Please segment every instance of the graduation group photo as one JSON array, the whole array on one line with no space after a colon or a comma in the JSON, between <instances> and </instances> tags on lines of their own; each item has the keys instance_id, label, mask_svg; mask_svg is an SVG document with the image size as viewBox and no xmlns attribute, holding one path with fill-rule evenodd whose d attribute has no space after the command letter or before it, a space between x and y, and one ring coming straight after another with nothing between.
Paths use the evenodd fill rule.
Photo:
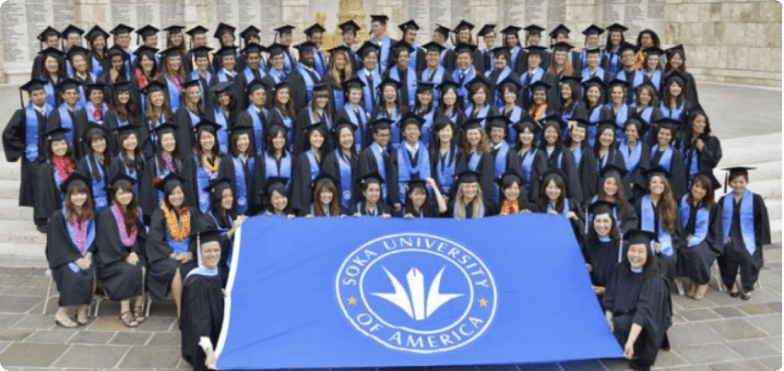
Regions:
<instances>
[{"instance_id":1,"label":"graduation group photo","mask_svg":"<svg viewBox=\"0 0 784 371\"><path fill-rule=\"evenodd\" d=\"M153 21L143 21L142 4L78 5L76 13L35 29L22 21L1 28L26 27L30 62L20 63L5 44L6 106L2 136L4 185L12 186L14 225L42 244L28 253L43 263L37 273L49 287L30 311L47 330L66 334L55 369L120 369L133 357L145 369L368 369L414 367L453 369L778 369L781 362L781 6L755 3L748 14L716 1L703 9L644 0L643 5L563 2L483 1L481 5L440 4L343 0L305 6L291 0L210 4L187 1L152 5ZM75 339L105 331L143 335L162 320L175 364L143 364L144 351L119 352L103 366L68 366ZM1 320L0 364L37 365L24 337L5 339ZM739 49L727 35L751 24ZM3 6L4 22L11 2L33 16L28 2L11 0ZM759 18L769 8L780 16L769 24ZM118 15L123 6L132 10L138 24ZM140 344L153 349L158 334ZM629 7L639 7L644 17L635 17Z\"/></svg>"}]
</instances>

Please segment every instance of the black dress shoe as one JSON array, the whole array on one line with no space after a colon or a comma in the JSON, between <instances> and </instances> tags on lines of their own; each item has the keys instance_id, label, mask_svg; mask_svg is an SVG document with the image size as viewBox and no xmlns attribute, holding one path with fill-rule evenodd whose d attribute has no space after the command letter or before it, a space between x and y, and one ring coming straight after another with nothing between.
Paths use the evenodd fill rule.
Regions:
<instances>
[{"instance_id":1,"label":"black dress shoe","mask_svg":"<svg viewBox=\"0 0 784 371\"><path fill-rule=\"evenodd\" d=\"M740 298L745 301L749 300L751 297L751 293L749 292L744 292L740 294Z\"/></svg>"},{"instance_id":2,"label":"black dress shoe","mask_svg":"<svg viewBox=\"0 0 784 371\"><path fill-rule=\"evenodd\" d=\"M37 229L40 233L47 234L49 229L48 226L44 225L42 226L37 226Z\"/></svg>"},{"instance_id":3,"label":"black dress shoe","mask_svg":"<svg viewBox=\"0 0 784 371\"><path fill-rule=\"evenodd\" d=\"M729 295L734 298L737 298L740 294L740 292L729 292Z\"/></svg>"}]
</instances>

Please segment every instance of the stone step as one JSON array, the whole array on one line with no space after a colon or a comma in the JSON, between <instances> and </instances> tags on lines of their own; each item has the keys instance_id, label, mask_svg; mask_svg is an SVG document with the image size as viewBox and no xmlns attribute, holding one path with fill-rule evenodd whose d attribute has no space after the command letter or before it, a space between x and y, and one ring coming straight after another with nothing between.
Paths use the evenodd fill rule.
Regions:
<instances>
[{"instance_id":1,"label":"stone step","mask_svg":"<svg viewBox=\"0 0 784 371\"><path fill-rule=\"evenodd\" d=\"M18 180L20 177L20 165L18 162L14 163L9 163L4 160L0 164L0 180Z\"/></svg>"},{"instance_id":2,"label":"stone step","mask_svg":"<svg viewBox=\"0 0 784 371\"><path fill-rule=\"evenodd\" d=\"M0 199L0 222L0 229L2 229L4 221L9 220L22 220L33 221L33 209L29 207L22 207L18 206L18 197L13 199Z\"/></svg>"},{"instance_id":3,"label":"stone step","mask_svg":"<svg viewBox=\"0 0 784 371\"><path fill-rule=\"evenodd\" d=\"M782 199L765 199L765 205L767 209L769 217L771 221L778 219L782 219Z\"/></svg>"},{"instance_id":4,"label":"stone step","mask_svg":"<svg viewBox=\"0 0 784 371\"><path fill-rule=\"evenodd\" d=\"M771 240L772 244L782 243L782 222L781 218L777 219L770 218Z\"/></svg>"},{"instance_id":5,"label":"stone step","mask_svg":"<svg viewBox=\"0 0 784 371\"><path fill-rule=\"evenodd\" d=\"M2 242L0 245L0 254L4 258L0 260L0 267L13 267L36 268L48 268L48 265L45 254L45 243L18 243Z\"/></svg>"},{"instance_id":6,"label":"stone step","mask_svg":"<svg viewBox=\"0 0 784 371\"><path fill-rule=\"evenodd\" d=\"M721 144L723 155L719 167L724 167L745 164L752 164L776 161L781 161L782 157L782 132L769 134L721 140Z\"/></svg>"},{"instance_id":7,"label":"stone step","mask_svg":"<svg viewBox=\"0 0 784 371\"><path fill-rule=\"evenodd\" d=\"M0 179L0 199L10 199L17 200L18 203L19 195L20 184L18 179L14 180Z\"/></svg>"},{"instance_id":8,"label":"stone step","mask_svg":"<svg viewBox=\"0 0 784 371\"><path fill-rule=\"evenodd\" d=\"M0 223L0 241L12 243L37 243L44 244L46 241L46 235L37 230L32 220L6 220Z\"/></svg>"}]
</instances>

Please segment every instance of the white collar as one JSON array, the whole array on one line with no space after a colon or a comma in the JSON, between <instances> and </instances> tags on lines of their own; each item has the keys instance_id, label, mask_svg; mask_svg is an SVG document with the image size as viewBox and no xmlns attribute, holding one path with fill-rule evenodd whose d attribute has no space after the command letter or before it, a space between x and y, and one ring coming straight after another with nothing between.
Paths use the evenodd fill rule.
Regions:
<instances>
[{"instance_id":1,"label":"white collar","mask_svg":"<svg viewBox=\"0 0 784 371\"><path fill-rule=\"evenodd\" d=\"M418 152L419 144L419 142L415 143L416 144L412 147L407 143L409 142L405 142L405 146L408 151L412 154L412 156Z\"/></svg>"}]
</instances>

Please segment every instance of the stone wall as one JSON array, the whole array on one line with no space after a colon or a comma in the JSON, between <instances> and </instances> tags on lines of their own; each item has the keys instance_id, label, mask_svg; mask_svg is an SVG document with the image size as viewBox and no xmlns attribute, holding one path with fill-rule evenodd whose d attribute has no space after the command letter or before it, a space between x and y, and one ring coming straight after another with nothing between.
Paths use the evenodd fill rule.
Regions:
<instances>
[{"instance_id":1,"label":"stone wall","mask_svg":"<svg viewBox=\"0 0 784 371\"><path fill-rule=\"evenodd\" d=\"M534 22L550 30L562 22L572 29L571 42L581 48L584 41L580 31L591 24L604 26L617 22L630 26L626 36L633 43L639 30L652 28L659 34L664 48L683 43L687 54L687 67L699 81L715 81L781 87L781 4L772 0L757 1L741 0L730 2L711 0L438 0L424 2L420 0L353 0L360 3L366 18L361 32L368 32L370 14L382 13L390 15L389 31L395 38L399 38L398 24L413 18L422 28L417 38L420 43L428 42L437 23L451 27L464 17L479 27L485 23L496 23L499 30L509 24L524 26ZM212 30L221 21L234 25L240 30L252 24L262 29L262 43L272 43L274 34L270 30L285 23L296 26L295 42L303 41L304 36L299 32L316 21L318 12L325 15L325 25L329 32L335 32L340 0L6 0L0 8L0 81L18 83L28 79L31 61L39 49L35 36L49 24L60 30L71 22L86 29L96 23L107 28L121 22L136 27L148 24L159 26L178 24L188 27L201 24ZM550 38L544 37L542 43L547 44ZM165 38L159 37L162 46Z\"/></svg>"}]
</instances>

